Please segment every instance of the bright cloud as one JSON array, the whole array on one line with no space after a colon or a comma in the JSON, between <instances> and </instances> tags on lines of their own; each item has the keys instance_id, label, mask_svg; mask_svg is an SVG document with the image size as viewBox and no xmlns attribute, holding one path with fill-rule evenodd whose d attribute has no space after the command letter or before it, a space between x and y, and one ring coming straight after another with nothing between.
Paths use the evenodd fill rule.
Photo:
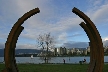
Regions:
<instances>
[{"instance_id":1,"label":"bright cloud","mask_svg":"<svg viewBox=\"0 0 108 72\"><path fill-rule=\"evenodd\" d=\"M101 40L105 41L108 40L108 37L105 37Z\"/></svg>"}]
</instances>

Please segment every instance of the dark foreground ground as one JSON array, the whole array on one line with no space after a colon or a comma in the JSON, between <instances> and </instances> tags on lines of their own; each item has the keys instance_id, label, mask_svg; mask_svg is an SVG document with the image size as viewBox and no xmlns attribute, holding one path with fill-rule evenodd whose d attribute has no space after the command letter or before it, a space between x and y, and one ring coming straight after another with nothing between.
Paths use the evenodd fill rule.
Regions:
<instances>
[{"instance_id":1,"label":"dark foreground ground","mask_svg":"<svg viewBox=\"0 0 108 72\"><path fill-rule=\"evenodd\" d=\"M82 64L84 65L76 64L17 64L18 66L19 72L86 72L87 68L88 68L88 64ZM104 67L103 72L108 72L108 64L104 64ZM4 64L0 64L0 72L1 72L2 69L4 69Z\"/></svg>"}]
</instances>

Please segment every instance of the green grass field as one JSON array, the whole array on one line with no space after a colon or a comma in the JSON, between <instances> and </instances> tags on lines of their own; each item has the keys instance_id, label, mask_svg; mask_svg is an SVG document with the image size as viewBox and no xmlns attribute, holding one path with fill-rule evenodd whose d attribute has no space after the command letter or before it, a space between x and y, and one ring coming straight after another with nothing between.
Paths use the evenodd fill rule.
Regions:
<instances>
[{"instance_id":1,"label":"green grass field","mask_svg":"<svg viewBox=\"0 0 108 72\"><path fill-rule=\"evenodd\" d=\"M17 64L18 66L19 72L86 72L87 68L88 68L88 64L78 65L80 64ZM104 65L104 67L103 72L108 72L108 64ZM4 64L0 64L0 72L1 72L2 69L4 69Z\"/></svg>"}]
</instances>

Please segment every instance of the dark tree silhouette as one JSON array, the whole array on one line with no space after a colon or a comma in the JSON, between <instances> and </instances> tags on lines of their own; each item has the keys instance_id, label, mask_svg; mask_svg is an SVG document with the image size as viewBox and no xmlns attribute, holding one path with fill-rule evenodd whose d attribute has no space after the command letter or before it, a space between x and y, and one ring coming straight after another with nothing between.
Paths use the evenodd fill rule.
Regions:
<instances>
[{"instance_id":1,"label":"dark tree silhouette","mask_svg":"<svg viewBox=\"0 0 108 72\"><path fill-rule=\"evenodd\" d=\"M38 43L38 47L42 49L42 56L44 59L46 64L47 62L48 64L48 60L52 57L50 57L51 55L50 51L53 47L54 49L54 43L55 43L53 35L52 37L50 33L46 33L42 35L39 35L38 39L37 37Z\"/></svg>"}]
</instances>

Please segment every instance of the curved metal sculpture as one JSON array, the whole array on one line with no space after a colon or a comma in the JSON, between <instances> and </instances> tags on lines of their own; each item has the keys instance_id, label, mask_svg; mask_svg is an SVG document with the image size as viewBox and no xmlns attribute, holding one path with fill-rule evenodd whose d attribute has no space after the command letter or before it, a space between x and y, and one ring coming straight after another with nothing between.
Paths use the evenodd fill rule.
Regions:
<instances>
[{"instance_id":1,"label":"curved metal sculpture","mask_svg":"<svg viewBox=\"0 0 108 72\"><path fill-rule=\"evenodd\" d=\"M21 26L24 22L26 20L33 15L34 15L40 12L39 8L36 8L26 13L20 18L18 20L14 25L11 30L8 36L7 40L5 44L4 54L5 68L5 69L1 71L3 72L18 72L18 69L16 64L15 55L15 50L17 41L19 36L24 28L24 27Z\"/></svg>"},{"instance_id":2,"label":"curved metal sculpture","mask_svg":"<svg viewBox=\"0 0 108 72\"><path fill-rule=\"evenodd\" d=\"M90 53L92 54L90 56L91 60L90 58L91 61L90 64L91 62L90 66L95 59L96 62L95 67L93 71L94 72L102 72L104 63L104 54L103 45L100 34L99 33L96 27L93 22L88 18L90 17L88 17L82 12L76 8L74 7L72 11L74 13L84 20L86 23L87 24L82 23L80 24L87 34L90 40L90 44L92 48L91 49L90 47L91 51L95 51ZM90 72L90 70L88 70L88 72ZM90 69L91 65L89 68Z\"/></svg>"},{"instance_id":3,"label":"curved metal sculpture","mask_svg":"<svg viewBox=\"0 0 108 72\"><path fill-rule=\"evenodd\" d=\"M95 56L96 58L95 54L96 55L94 51L94 48L96 48L96 41L95 43L94 38L91 32L87 26L88 25L83 22L81 22L80 25L84 30L86 33L90 41L89 43L90 47L90 64L87 72L93 72L93 67L92 69L93 65L91 64L96 63L93 61L96 61Z\"/></svg>"},{"instance_id":4,"label":"curved metal sculpture","mask_svg":"<svg viewBox=\"0 0 108 72\"><path fill-rule=\"evenodd\" d=\"M83 28L87 35L90 41L90 48L91 52L90 55L91 53L90 58L90 64L87 72L102 72L104 61L104 53L103 46L102 42L101 37L93 22L82 12L76 8L74 7L72 11L72 12L76 14L86 22L86 24L83 22L80 23L80 26ZM18 20L14 25L11 30L8 36L7 40L5 44L4 55L5 67L4 71L3 69L2 72L18 72L18 70L15 58L15 50L17 41L19 36L24 28L24 27L21 26L24 22L26 20L33 15L34 15L40 12L39 8L36 8L26 13L20 18ZM92 67L93 66L95 67Z\"/></svg>"}]
</instances>

